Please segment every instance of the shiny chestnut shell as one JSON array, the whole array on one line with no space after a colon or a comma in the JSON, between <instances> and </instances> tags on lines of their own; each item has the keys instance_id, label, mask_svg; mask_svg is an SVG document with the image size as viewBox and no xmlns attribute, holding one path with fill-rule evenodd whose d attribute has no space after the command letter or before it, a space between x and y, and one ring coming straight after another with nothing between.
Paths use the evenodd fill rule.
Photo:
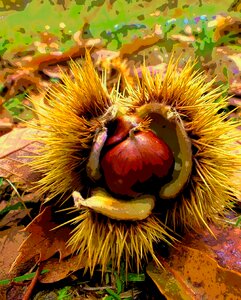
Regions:
<instances>
[{"instance_id":1,"label":"shiny chestnut shell","mask_svg":"<svg viewBox=\"0 0 241 300\"><path fill-rule=\"evenodd\" d=\"M121 141L110 148L108 147L101 159L101 168L107 185L111 192L118 195L135 197L141 194L142 190L153 178L157 179L159 183L172 173L174 163L174 159L172 151L166 143L155 135L152 131L148 130L149 131L142 131L136 132L132 135L128 134L126 138L122 137ZM106 145L108 146L111 144L107 138ZM117 128L116 132L118 132L120 137L120 129ZM112 135L109 139L115 140ZM121 127L125 128L127 127L123 126Z\"/></svg>"}]
</instances>

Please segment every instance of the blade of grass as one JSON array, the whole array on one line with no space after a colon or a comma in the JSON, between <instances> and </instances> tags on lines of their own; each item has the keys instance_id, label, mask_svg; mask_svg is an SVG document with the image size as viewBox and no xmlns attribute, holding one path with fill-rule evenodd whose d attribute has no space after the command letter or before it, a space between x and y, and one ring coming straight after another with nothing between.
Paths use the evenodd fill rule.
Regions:
<instances>
[{"instance_id":1,"label":"blade of grass","mask_svg":"<svg viewBox=\"0 0 241 300\"><path fill-rule=\"evenodd\" d=\"M16 277L12 279L5 279L0 281L0 285L6 285L11 283L12 282L21 282L26 280L30 280L33 279L36 273L37 272L33 272L33 273L26 274L21 276ZM41 275L46 273L50 271L48 270L43 270L41 273Z\"/></svg>"},{"instance_id":2,"label":"blade of grass","mask_svg":"<svg viewBox=\"0 0 241 300\"><path fill-rule=\"evenodd\" d=\"M18 202L13 205L10 205L6 207L0 211L0 217L4 215L10 211L14 210L25 209L25 208L22 203L23 202Z\"/></svg>"},{"instance_id":3,"label":"blade of grass","mask_svg":"<svg viewBox=\"0 0 241 300\"><path fill-rule=\"evenodd\" d=\"M117 300L121 300L121 297L112 290L108 288L107 287L106 292L115 299Z\"/></svg>"}]
</instances>

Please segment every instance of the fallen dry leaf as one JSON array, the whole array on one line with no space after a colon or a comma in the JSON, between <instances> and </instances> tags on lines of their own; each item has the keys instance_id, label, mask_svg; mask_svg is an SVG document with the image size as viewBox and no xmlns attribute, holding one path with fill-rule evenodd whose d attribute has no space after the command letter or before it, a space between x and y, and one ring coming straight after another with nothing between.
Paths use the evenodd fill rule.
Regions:
<instances>
[{"instance_id":1,"label":"fallen dry leaf","mask_svg":"<svg viewBox=\"0 0 241 300\"><path fill-rule=\"evenodd\" d=\"M5 102L5 98L3 98L0 94L0 135L1 137L4 133L5 134L10 131L10 124L11 124L13 128L13 118L10 112L4 107L3 103ZM1 83L1 79L0 77L0 81ZM12 128L11 129L12 131Z\"/></svg>"},{"instance_id":2,"label":"fallen dry leaf","mask_svg":"<svg viewBox=\"0 0 241 300\"><path fill-rule=\"evenodd\" d=\"M172 39L175 41L187 43L191 43L195 41L195 37L193 36L188 36L181 34L175 34L177 35L172 35L171 38Z\"/></svg>"},{"instance_id":3,"label":"fallen dry leaf","mask_svg":"<svg viewBox=\"0 0 241 300\"><path fill-rule=\"evenodd\" d=\"M48 270L50 271L40 276L39 281L42 283L53 283L63 279L70 275L72 273L80 269L85 267L85 262L80 262L79 257L75 255L76 256L71 256L64 259L60 261L56 258L51 258L42 264L43 270Z\"/></svg>"},{"instance_id":4,"label":"fallen dry leaf","mask_svg":"<svg viewBox=\"0 0 241 300\"><path fill-rule=\"evenodd\" d=\"M131 43L125 44L124 43L120 49L119 48L120 58L122 59L127 57L128 56L132 55L145 48L147 48L161 41L164 37L162 29L160 25L156 24L152 33L141 38L137 38L137 37L132 40Z\"/></svg>"},{"instance_id":5,"label":"fallen dry leaf","mask_svg":"<svg viewBox=\"0 0 241 300\"><path fill-rule=\"evenodd\" d=\"M19 69L15 69L13 73L13 69L8 71L10 74L5 78L4 83L6 89L7 87L7 91L4 97L5 100L9 99L15 96L18 92L20 90L24 87L26 90L30 85L34 86L36 90L40 89L40 88L44 87L43 83L40 76L35 72L35 73L30 69L26 68L23 68ZM8 73L6 69L6 74Z\"/></svg>"},{"instance_id":6,"label":"fallen dry leaf","mask_svg":"<svg viewBox=\"0 0 241 300\"><path fill-rule=\"evenodd\" d=\"M66 73L69 72L69 68L67 68L66 66L52 65L51 65L46 67L42 70L44 74L45 74L51 78L56 78L61 79L62 77L62 72Z\"/></svg>"},{"instance_id":7,"label":"fallen dry leaf","mask_svg":"<svg viewBox=\"0 0 241 300\"><path fill-rule=\"evenodd\" d=\"M188 291L188 289L179 278L170 271L172 270L168 270L166 265L163 265L164 269L158 269L154 262L152 262L148 264L146 271L147 273L155 284L163 296L165 296L167 300L183 300L183 299L187 300L191 300L195 299L192 290Z\"/></svg>"},{"instance_id":8,"label":"fallen dry leaf","mask_svg":"<svg viewBox=\"0 0 241 300\"><path fill-rule=\"evenodd\" d=\"M24 226L20 226L16 227L16 226L9 229L0 232L0 254L1 252L0 259L0 280L7 279L10 277L9 272L10 268L16 257L18 253L18 249L22 242L23 242L27 235L26 233L22 231L23 227Z\"/></svg>"},{"instance_id":9,"label":"fallen dry leaf","mask_svg":"<svg viewBox=\"0 0 241 300\"><path fill-rule=\"evenodd\" d=\"M20 230L23 229L23 225L18 227L16 226L9 229L0 232L0 254L1 252L0 259L0 280L3 280L11 278L15 276L14 272L10 273L10 268L15 259L17 254L17 250L20 245L24 240L26 237L26 233ZM4 285L0 285L0 299L5 300L9 299L12 299L7 296L7 291L9 287L10 286Z\"/></svg>"},{"instance_id":10,"label":"fallen dry leaf","mask_svg":"<svg viewBox=\"0 0 241 300\"><path fill-rule=\"evenodd\" d=\"M241 107L241 99L237 97L231 97L229 100L229 104L234 106Z\"/></svg>"},{"instance_id":11,"label":"fallen dry leaf","mask_svg":"<svg viewBox=\"0 0 241 300\"><path fill-rule=\"evenodd\" d=\"M228 269L238 271L241 275L241 230L232 226L228 226L224 228L216 227L218 226L211 225L210 227L215 236L215 237L211 235L208 231L204 231L201 233L191 233L185 236L183 242L186 246L202 251L216 260L220 266Z\"/></svg>"},{"instance_id":12,"label":"fallen dry leaf","mask_svg":"<svg viewBox=\"0 0 241 300\"><path fill-rule=\"evenodd\" d=\"M23 208L25 209L12 210L8 212L6 216L3 217L0 221L0 229L1 229L7 226L8 227L13 227L15 226L22 221L24 217L28 216L31 210L29 209L27 209Z\"/></svg>"},{"instance_id":13,"label":"fallen dry leaf","mask_svg":"<svg viewBox=\"0 0 241 300\"><path fill-rule=\"evenodd\" d=\"M215 23L216 22L215 26L214 37L213 37L216 42L221 38L229 33L239 36L241 32L241 22L239 18L235 18L230 16L226 16L218 15L216 17ZM236 1L236 3L238 2L240 1Z\"/></svg>"},{"instance_id":14,"label":"fallen dry leaf","mask_svg":"<svg viewBox=\"0 0 241 300\"><path fill-rule=\"evenodd\" d=\"M24 295L26 290L26 286L24 285L12 285L7 291L6 298L2 300L22 300L24 299Z\"/></svg>"},{"instance_id":15,"label":"fallen dry leaf","mask_svg":"<svg viewBox=\"0 0 241 300\"><path fill-rule=\"evenodd\" d=\"M9 119L5 118L4 119L0 118L0 136L1 136L11 131L12 130L14 126L12 122L9 122Z\"/></svg>"},{"instance_id":16,"label":"fallen dry leaf","mask_svg":"<svg viewBox=\"0 0 241 300\"><path fill-rule=\"evenodd\" d=\"M22 58L17 60L13 58L12 59L19 68L24 68L34 70L41 70L51 65L60 63L64 61L68 61L70 57L72 58L79 57L83 56L87 48L92 51L96 50L94 49L99 49L103 47L103 42L99 39L83 39L81 36L82 32L79 31L74 34L73 38L76 43L70 48L63 52L58 50L47 53L36 51L35 56L32 56L28 59Z\"/></svg>"},{"instance_id":17,"label":"fallen dry leaf","mask_svg":"<svg viewBox=\"0 0 241 300\"><path fill-rule=\"evenodd\" d=\"M52 207L48 206L24 229L25 232L29 232L30 234L26 240L22 244L19 250L19 254L14 263L13 267L17 266L35 257L36 262L41 262L46 260L53 256L55 253L59 252L60 260L68 256L72 253L71 249L66 247L66 242L68 241L72 228L65 226L55 229L54 228L59 225L52 221L53 217Z\"/></svg>"},{"instance_id":18,"label":"fallen dry leaf","mask_svg":"<svg viewBox=\"0 0 241 300\"><path fill-rule=\"evenodd\" d=\"M23 184L28 186L32 186L33 182L40 178L40 174L33 171L27 164L31 160L31 156L39 154L36 152L39 147L40 143L30 140L34 136L39 132L33 129L27 128L14 128L11 132L0 137L0 146L1 144L0 153L0 177L8 178L12 182L16 182L19 184Z\"/></svg>"},{"instance_id":19,"label":"fallen dry leaf","mask_svg":"<svg viewBox=\"0 0 241 300\"><path fill-rule=\"evenodd\" d=\"M183 243L172 249L168 259L159 258L164 268L160 270L152 261L147 268L147 272L162 294L168 299L188 299L193 299L197 300L206 299L228 299L239 300L241 293L241 247L240 242L241 234L241 230L234 228L221 229L213 226L212 229L216 236L216 240L208 231L198 234L188 234L184 239Z\"/></svg>"},{"instance_id":20,"label":"fallen dry leaf","mask_svg":"<svg viewBox=\"0 0 241 300\"><path fill-rule=\"evenodd\" d=\"M4 185L8 187L7 188L0 189L0 194L2 194L0 205L1 218L0 219L0 230L4 227L10 227L15 226L19 223L28 215L31 220L30 213L32 209L33 203L37 203L41 201L41 197L36 191L31 193L26 194L22 193L21 195L15 193L17 192L5 180L1 187Z\"/></svg>"},{"instance_id":21,"label":"fallen dry leaf","mask_svg":"<svg viewBox=\"0 0 241 300\"><path fill-rule=\"evenodd\" d=\"M8 122L1 120L0 121L0 129L1 133L2 131L6 133L12 130L13 128L13 123Z\"/></svg>"},{"instance_id":22,"label":"fallen dry leaf","mask_svg":"<svg viewBox=\"0 0 241 300\"><path fill-rule=\"evenodd\" d=\"M233 81L230 85L230 94L234 94L240 97L241 95L241 82L239 81Z\"/></svg>"},{"instance_id":23,"label":"fallen dry leaf","mask_svg":"<svg viewBox=\"0 0 241 300\"><path fill-rule=\"evenodd\" d=\"M193 299L197 300L206 299L227 299L240 300L241 290L241 274L235 271L228 270L219 266L217 262L209 256L205 254L201 251L180 245L178 250L173 253L168 261L161 261L165 269L157 269L155 265L152 262L148 267L147 272L159 289L162 294L168 299Z\"/></svg>"}]
</instances>

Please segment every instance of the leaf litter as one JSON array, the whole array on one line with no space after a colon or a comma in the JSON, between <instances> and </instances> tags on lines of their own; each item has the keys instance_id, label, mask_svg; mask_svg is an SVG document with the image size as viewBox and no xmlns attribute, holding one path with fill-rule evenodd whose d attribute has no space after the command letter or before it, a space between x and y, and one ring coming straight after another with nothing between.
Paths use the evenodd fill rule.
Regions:
<instances>
[{"instance_id":1,"label":"leaf litter","mask_svg":"<svg viewBox=\"0 0 241 300\"><path fill-rule=\"evenodd\" d=\"M109 69L109 82L113 85L117 80L116 73L121 72L128 74L134 74L134 67L138 67L145 56L147 65L154 69L158 66L165 70L166 62L171 48L178 55L182 50L187 56L199 53L202 49L208 52L205 58L200 59L200 64L210 78L217 75L217 81L229 83L229 94L235 94L235 101L230 102L231 107L237 105L238 109L233 117L240 118L240 75L241 66L239 45L240 41L240 18L225 16L220 14L214 19L201 22L200 17L196 25L192 24L184 27L181 33L175 31L175 27L168 27L171 23L153 26L150 30L141 28L138 32L139 36L133 38L129 33L131 29L122 24L112 30L111 35L102 33L92 38L85 36L88 31L86 26L72 34L73 38L71 46L60 51L60 47L56 43L56 38L49 33L45 35L41 33L39 41L23 51L6 51L0 60L0 64L5 67L0 71L0 79L2 83L0 90L0 114L1 118L0 127L0 177L6 178L16 186L24 202L36 202L37 196L31 193L27 193L22 196L21 192L30 187L39 175L32 172L26 164L29 158L23 157L35 154L38 146L25 138L34 133L30 129L16 127L19 120L15 117L22 113L22 107L14 107L26 98L27 94L39 95L39 88L47 91L50 86L60 79L57 64L67 72L69 57L79 60L84 54L86 49L91 49L92 56L99 68L104 66ZM207 286L207 274L214 289L222 289L227 297L232 295L233 299L238 295L235 281L240 279L240 230L230 226L230 230L213 229L216 236L216 240L207 233L201 233L184 238L185 245L177 251L173 249L171 255L172 261L167 259L164 263L170 271L166 276L154 266L148 266L147 272L160 289L158 281L165 277L168 282L185 294L186 299L198 299L207 293L211 297L215 296ZM22 244L19 255L15 262L15 266L33 258L33 264L41 262L41 268L50 271L39 276L39 281L43 284L60 281L66 277L72 276L78 281L75 276L77 256L71 256L71 250L65 248L65 242L72 229L60 228L52 230L58 224L51 220L51 212L49 208L44 208L38 215L38 209L33 210L35 217L31 223L24 221L28 224L22 232L21 220L25 219L27 212L12 189L6 193L7 189L1 189L0 194L2 213L1 223L2 267L1 279L9 278L7 270L13 262L13 258L17 256L16 249ZM107 274L106 283L107 290L101 291L101 281L96 278L96 286L91 288L88 284L80 284L76 292L67 289L62 291L62 297L67 297L71 294L84 299L95 299L99 298L112 299L138 297L139 290L134 288L124 292L118 277ZM19 291L15 286L8 294L8 299L17 299ZM162 12L162 7L154 11L152 6L149 19L158 17ZM194 273L190 273L189 266L193 271L197 266L201 269L198 279ZM120 44L118 49L110 48L117 39ZM163 294L169 299L170 295L165 287ZM237 46L233 45L231 34L236 38ZM109 8L114 10L116 5L113 1ZM214 276L221 278L220 282L215 282ZM94 22L90 24L89 34L94 26ZM62 27L62 35L67 33L66 29ZM161 53L157 51L156 45L160 45ZM151 274L157 272L158 280ZM184 274L189 287L183 281ZM103 7L99 6L95 14ZM195 290L195 296L189 289ZM61 290L55 294L61 296ZM229 6L232 11L237 8ZM93 291L95 287L100 294ZM100 40L99 36L106 36ZM211 266L209 270L205 265ZM222 282L225 277L227 282ZM81 288L86 291L81 293ZM10 250L12 255L8 257ZM29 235L26 240L27 231ZM24 276L23 281L28 278ZM138 281L136 276L134 282Z\"/></svg>"}]
</instances>

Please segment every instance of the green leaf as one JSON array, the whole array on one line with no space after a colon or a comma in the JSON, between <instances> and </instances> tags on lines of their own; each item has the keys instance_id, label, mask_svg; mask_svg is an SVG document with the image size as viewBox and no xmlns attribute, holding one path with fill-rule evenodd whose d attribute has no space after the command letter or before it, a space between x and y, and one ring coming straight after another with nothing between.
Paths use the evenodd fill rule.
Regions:
<instances>
[{"instance_id":1,"label":"green leaf","mask_svg":"<svg viewBox=\"0 0 241 300\"><path fill-rule=\"evenodd\" d=\"M50 78L50 82L54 83L58 83L60 81L59 78Z\"/></svg>"},{"instance_id":2,"label":"green leaf","mask_svg":"<svg viewBox=\"0 0 241 300\"><path fill-rule=\"evenodd\" d=\"M109 296L104 297L104 300L113 300L113 297L109 295Z\"/></svg>"},{"instance_id":3,"label":"green leaf","mask_svg":"<svg viewBox=\"0 0 241 300\"><path fill-rule=\"evenodd\" d=\"M0 83L0 94L2 92L4 88L4 84L2 83Z\"/></svg>"},{"instance_id":4,"label":"green leaf","mask_svg":"<svg viewBox=\"0 0 241 300\"><path fill-rule=\"evenodd\" d=\"M113 299L117 300L121 300L120 296L117 294L112 290L108 288L106 288L106 292L113 297Z\"/></svg>"},{"instance_id":5,"label":"green leaf","mask_svg":"<svg viewBox=\"0 0 241 300\"><path fill-rule=\"evenodd\" d=\"M224 67L223 69L223 73L226 78L228 78L228 71L227 67Z\"/></svg>"},{"instance_id":6,"label":"green leaf","mask_svg":"<svg viewBox=\"0 0 241 300\"><path fill-rule=\"evenodd\" d=\"M57 300L71 300L72 298L70 292L71 287L69 286L67 286L62 289L58 291L58 296Z\"/></svg>"},{"instance_id":7,"label":"green leaf","mask_svg":"<svg viewBox=\"0 0 241 300\"><path fill-rule=\"evenodd\" d=\"M241 224L241 215L237 220L235 224L236 228L237 227Z\"/></svg>"},{"instance_id":8,"label":"green leaf","mask_svg":"<svg viewBox=\"0 0 241 300\"><path fill-rule=\"evenodd\" d=\"M137 282L141 282L145 281L145 274L143 273L139 274L133 273L128 273L127 276L127 281Z\"/></svg>"},{"instance_id":9,"label":"green leaf","mask_svg":"<svg viewBox=\"0 0 241 300\"><path fill-rule=\"evenodd\" d=\"M122 291L123 287L123 283L118 276L117 278L116 276L116 284L117 294L120 294Z\"/></svg>"},{"instance_id":10,"label":"green leaf","mask_svg":"<svg viewBox=\"0 0 241 300\"><path fill-rule=\"evenodd\" d=\"M105 275L105 282L107 286L110 282L110 276L107 272Z\"/></svg>"},{"instance_id":11,"label":"green leaf","mask_svg":"<svg viewBox=\"0 0 241 300\"><path fill-rule=\"evenodd\" d=\"M8 100L4 102L3 106L10 112L13 117L19 116L24 110L25 108L23 104L22 105L22 100L23 100L25 96L24 92L23 94L18 95L15 97L11 98Z\"/></svg>"},{"instance_id":12,"label":"green leaf","mask_svg":"<svg viewBox=\"0 0 241 300\"><path fill-rule=\"evenodd\" d=\"M0 216L4 215L10 211L15 210L23 209L25 208L22 202L18 202L13 205L9 205L0 211Z\"/></svg>"},{"instance_id":13,"label":"green leaf","mask_svg":"<svg viewBox=\"0 0 241 300\"><path fill-rule=\"evenodd\" d=\"M34 273L30 273L20 276L16 277L12 279L8 279L2 280L0 281L0 285L6 285L11 283L12 282L21 282L26 280L30 280L33 279L36 273L37 272L32 272ZM48 270L43 270L41 273L41 275L46 273L50 271Z\"/></svg>"}]
</instances>

